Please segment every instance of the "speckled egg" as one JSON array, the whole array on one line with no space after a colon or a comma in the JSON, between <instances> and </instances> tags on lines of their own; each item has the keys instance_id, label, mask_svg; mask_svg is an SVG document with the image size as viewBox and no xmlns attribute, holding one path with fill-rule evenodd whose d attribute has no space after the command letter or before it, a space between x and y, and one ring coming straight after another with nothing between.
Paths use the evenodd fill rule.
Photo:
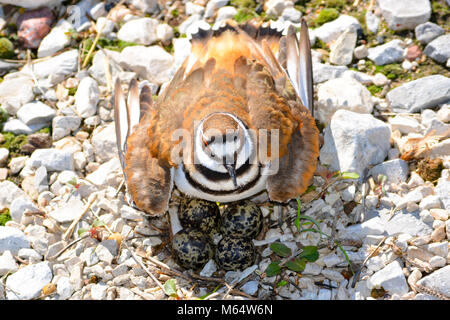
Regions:
<instances>
[{"instance_id":1,"label":"speckled egg","mask_svg":"<svg viewBox=\"0 0 450 320\"><path fill-rule=\"evenodd\" d=\"M246 200L238 203L231 204L224 210L221 221L220 231L225 236L244 238L254 238L261 232L263 224L263 216L261 211L257 205L250 201Z\"/></svg>"},{"instance_id":2,"label":"speckled egg","mask_svg":"<svg viewBox=\"0 0 450 320\"><path fill-rule=\"evenodd\" d=\"M199 231L191 229L184 229L175 234L172 240L172 248L175 256L180 265L188 269L194 269L194 270L202 268L214 255L213 245L210 238Z\"/></svg>"},{"instance_id":3,"label":"speckled egg","mask_svg":"<svg viewBox=\"0 0 450 320\"><path fill-rule=\"evenodd\" d=\"M256 251L252 241L250 239L240 238L235 238L224 236L220 241L217 246L215 255L215 259L217 263L221 268L225 270L230 271L242 270L254 264L256 257Z\"/></svg>"},{"instance_id":4,"label":"speckled egg","mask_svg":"<svg viewBox=\"0 0 450 320\"><path fill-rule=\"evenodd\" d=\"M217 203L199 199L184 199L180 206L179 214L179 218L181 225L185 228L190 228L198 230L204 232L208 234L212 232L213 230L217 230L219 225L220 219L220 212Z\"/></svg>"}]
</instances>

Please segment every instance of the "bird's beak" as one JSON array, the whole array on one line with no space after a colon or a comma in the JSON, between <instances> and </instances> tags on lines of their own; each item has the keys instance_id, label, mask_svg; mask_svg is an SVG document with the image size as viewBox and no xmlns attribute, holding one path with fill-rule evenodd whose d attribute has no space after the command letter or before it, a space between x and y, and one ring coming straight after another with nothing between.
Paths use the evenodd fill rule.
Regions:
<instances>
[{"instance_id":1,"label":"bird's beak","mask_svg":"<svg viewBox=\"0 0 450 320\"><path fill-rule=\"evenodd\" d=\"M224 165L228 172L232 180L235 187L238 187L237 183L236 174L235 164L226 164Z\"/></svg>"}]
</instances>

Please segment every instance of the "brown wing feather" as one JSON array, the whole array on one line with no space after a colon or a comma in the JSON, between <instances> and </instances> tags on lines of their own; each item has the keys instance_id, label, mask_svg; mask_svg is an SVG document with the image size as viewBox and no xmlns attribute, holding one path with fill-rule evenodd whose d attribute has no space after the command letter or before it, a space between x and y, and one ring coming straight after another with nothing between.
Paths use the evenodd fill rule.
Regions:
<instances>
[{"instance_id":1,"label":"brown wing feather","mask_svg":"<svg viewBox=\"0 0 450 320\"><path fill-rule=\"evenodd\" d=\"M151 114L147 114L136 128L132 135L128 138L125 173L128 179L128 190L138 208L152 215L158 215L162 214L167 210L171 192L172 182L170 167L161 161L150 156L148 150L148 137L147 133L148 127L148 118Z\"/></svg>"},{"instance_id":2,"label":"brown wing feather","mask_svg":"<svg viewBox=\"0 0 450 320\"><path fill-rule=\"evenodd\" d=\"M315 125L314 120L307 111L301 114L302 121L302 125L301 129L295 132L292 137L292 140L288 147L288 154L281 158L279 164L279 170L277 174L268 177L267 186L269 197L272 201L285 202L300 196L306 189L311 182L315 171L319 154L319 131Z\"/></svg>"}]
</instances>

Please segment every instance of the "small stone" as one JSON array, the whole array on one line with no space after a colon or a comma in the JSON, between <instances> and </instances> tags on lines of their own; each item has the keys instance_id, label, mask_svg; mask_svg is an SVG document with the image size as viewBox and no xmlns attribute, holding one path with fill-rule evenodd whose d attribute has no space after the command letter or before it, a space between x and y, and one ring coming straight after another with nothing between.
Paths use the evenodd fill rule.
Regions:
<instances>
[{"instance_id":1,"label":"small stone","mask_svg":"<svg viewBox=\"0 0 450 320\"><path fill-rule=\"evenodd\" d=\"M0 148L0 167L2 167L6 165L9 154L9 150L5 148Z\"/></svg>"},{"instance_id":2,"label":"small stone","mask_svg":"<svg viewBox=\"0 0 450 320\"><path fill-rule=\"evenodd\" d=\"M333 116L329 125L325 130L324 144L320 153L320 159L322 163L327 164L334 170L356 172L361 176L366 167L380 163L384 160L390 147L390 128L383 122L376 119L370 114L361 114L345 110L338 110Z\"/></svg>"},{"instance_id":3,"label":"small stone","mask_svg":"<svg viewBox=\"0 0 450 320\"><path fill-rule=\"evenodd\" d=\"M356 59L363 59L367 57L368 55L368 50L366 46L365 45L361 45L355 48L353 53Z\"/></svg>"},{"instance_id":4,"label":"small stone","mask_svg":"<svg viewBox=\"0 0 450 320\"><path fill-rule=\"evenodd\" d=\"M446 258L449 252L448 243L447 241L443 241L443 242L429 244L426 246L427 250L433 253L438 256L440 256L444 258Z\"/></svg>"},{"instance_id":5,"label":"small stone","mask_svg":"<svg viewBox=\"0 0 450 320\"><path fill-rule=\"evenodd\" d=\"M86 118L94 115L97 111L97 105L99 101L99 90L97 82L93 79L89 77L84 77L81 81L76 92L75 97L75 106L78 113L81 117Z\"/></svg>"},{"instance_id":6,"label":"small stone","mask_svg":"<svg viewBox=\"0 0 450 320\"><path fill-rule=\"evenodd\" d=\"M435 268L433 269L444 267L446 264L446 259L442 257L438 256L433 256L435 257L431 258L429 262L432 268Z\"/></svg>"},{"instance_id":7,"label":"small stone","mask_svg":"<svg viewBox=\"0 0 450 320\"><path fill-rule=\"evenodd\" d=\"M52 271L47 261L35 264L29 265L20 269L16 272L8 277L6 281L7 286L6 291L8 300L30 300L40 295L42 288L52 280Z\"/></svg>"},{"instance_id":8,"label":"small stone","mask_svg":"<svg viewBox=\"0 0 450 320\"><path fill-rule=\"evenodd\" d=\"M33 202L29 197L18 197L12 201L10 208L10 214L13 221L20 223L21 220L23 215L26 211L33 212L39 212L39 210Z\"/></svg>"},{"instance_id":9,"label":"small stone","mask_svg":"<svg viewBox=\"0 0 450 320\"><path fill-rule=\"evenodd\" d=\"M437 220L445 221L449 219L449 212L445 209L435 208L431 208L429 211L432 217Z\"/></svg>"},{"instance_id":10,"label":"small stone","mask_svg":"<svg viewBox=\"0 0 450 320\"><path fill-rule=\"evenodd\" d=\"M143 45L150 45L158 40L157 33L158 20L151 18L139 18L125 23L118 32L117 36L121 41L131 42Z\"/></svg>"},{"instance_id":11,"label":"small stone","mask_svg":"<svg viewBox=\"0 0 450 320\"><path fill-rule=\"evenodd\" d=\"M173 28L167 24L159 24L157 28L157 38L164 43L170 43L174 36Z\"/></svg>"},{"instance_id":12,"label":"small stone","mask_svg":"<svg viewBox=\"0 0 450 320\"><path fill-rule=\"evenodd\" d=\"M68 202L62 202L61 206L49 213L49 215L58 222L61 223L71 222L83 211L85 206L83 202L79 198L71 197Z\"/></svg>"},{"instance_id":13,"label":"small stone","mask_svg":"<svg viewBox=\"0 0 450 320\"><path fill-rule=\"evenodd\" d=\"M357 37L357 33L355 28L351 27L341 34L333 44L331 47L330 57L330 62L337 65L347 65L351 63L353 58L353 53L356 43Z\"/></svg>"},{"instance_id":14,"label":"small stone","mask_svg":"<svg viewBox=\"0 0 450 320\"><path fill-rule=\"evenodd\" d=\"M427 210L432 209L441 208L441 205L439 196L435 195L431 195L426 197L421 200L419 206L421 210Z\"/></svg>"},{"instance_id":15,"label":"small stone","mask_svg":"<svg viewBox=\"0 0 450 320\"><path fill-rule=\"evenodd\" d=\"M338 282L338 283L343 281L344 279L344 277L339 271L335 270L327 269L323 269L321 273L323 275L330 280Z\"/></svg>"},{"instance_id":16,"label":"small stone","mask_svg":"<svg viewBox=\"0 0 450 320\"><path fill-rule=\"evenodd\" d=\"M388 92L386 97L394 112L407 112L412 113L417 112L423 109L433 107L450 99L450 79L441 75L432 75L411 81L400 86Z\"/></svg>"},{"instance_id":17,"label":"small stone","mask_svg":"<svg viewBox=\"0 0 450 320\"><path fill-rule=\"evenodd\" d=\"M385 19L388 24L389 29L394 30L398 30L413 29L420 24L429 21L431 14L430 0L417 0L413 1L405 0L379 0L378 4Z\"/></svg>"},{"instance_id":18,"label":"small stone","mask_svg":"<svg viewBox=\"0 0 450 320\"><path fill-rule=\"evenodd\" d=\"M74 293L75 289L71 282L69 277L61 277L57 282L57 291L60 300L64 300L69 299L72 295Z\"/></svg>"},{"instance_id":19,"label":"small stone","mask_svg":"<svg viewBox=\"0 0 450 320\"><path fill-rule=\"evenodd\" d=\"M123 67L137 73L142 78L147 79L151 82L159 85L169 80L170 78L170 71L173 65L174 57L159 46L152 46L148 47L140 46L133 46L131 47L127 47L121 51L119 64Z\"/></svg>"},{"instance_id":20,"label":"small stone","mask_svg":"<svg viewBox=\"0 0 450 320\"><path fill-rule=\"evenodd\" d=\"M418 281L417 284L433 289L441 293L446 296L450 296L450 265L448 265L426 276Z\"/></svg>"},{"instance_id":21,"label":"small stone","mask_svg":"<svg viewBox=\"0 0 450 320\"><path fill-rule=\"evenodd\" d=\"M13 273L17 271L19 267L15 259L9 250L5 250L1 256L0 254L0 276L3 276L9 273Z\"/></svg>"},{"instance_id":22,"label":"small stone","mask_svg":"<svg viewBox=\"0 0 450 320\"><path fill-rule=\"evenodd\" d=\"M348 78L339 78L330 80L318 86L318 117L321 122L327 124L331 121L333 114L338 110L348 110L353 112L370 114L373 109L373 102L370 93L367 88L355 80Z\"/></svg>"},{"instance_id":23,"label":"small stone","mask_svg":"<svg viewBox=\"0 0 450 320\"><path fill-rule=\"evenodd\" d=\"M386 176L388 182L393 183L399 184L406 181L408 176L409 170L408 164L404 160L398 159L390 160L377 165L370 170L370 174L378 181L378 176L381 174Z\"/></svg>"},{"instance_id":24,"label":"small stone","mask_svg":"<svg viewBox=\"0 0 450 320\"><path fill-rule=\"evenodd\" d=\"M71 133L79 128L81 123L81 118L76 116L57 116L53 118L52 125L52 137L54 141L59 140L66 136L70 135Z\"/></svg>"},{"instance_id":25,"label":"small stone","mask_svg":"<svg viewBox=\"0 0 450 320\"><path fill-rule=\"evenodd\" d=\"M402 134L417 133L421 131L421 126L419 122L415 119L411 117L401 116L403 115L398 115L393 118L389 118L388 120L391 125L391 129L392 131L399 130Z\"/></svg>"},{"instance_id":26,"label":"small stone","mask_svg":"<svg viewBox=\"0 0 450 320\"><path fill-rule=\"evenodd\" d=\"M371 33L376 34L377 34L380 22L381 22L381 19L375 14L371 11L370 10L366 12L365 17L367 28Z\"/></svg>"},{"instance_id":27,"label":"small stone","mask_svg":"<svg viewBox=\"0 0 450 320\"><path fill-rule=\"evenodd\" d=\"M422 43L423 44L427 44L436 38L444 34L444 29L437 25L431 22L426 22L424 23L419 25L415 27L415 35L418 41Z\"/></svg>"},{"instance_id":28,"label":"small stone","mask_svg":"<svg viewBox=\"0 0 450 320\"><path fill-rule=\"evenodd\" d=\"M257 281L249 281L245 283L240 289L247 294L253 296L257 291L259 286L259 282Z\"/></svg>"},{"instance_id":29,"label":"small stone","mask_svg":"<svg viewBox=\"0 0 450 320\"><path fill-rule=\"evenodd\" d=\"M438 37L432 41L425 47L424 52L425 54L434 60L438 62L443 64L447 62L447 61L450 57L450 46L447 44L450 43L450 34L445 34L447 35L442 35Z\"/></svg>"},{"instance_id":30,"label":"small stone","mask_svg":"<svg viewBox=\"0 0 450 320\"><path fill-rule=\"evenodd\" d=\"M54 171L73 170L73 153L68 151L63 150L51 149L38 149L34 151L30 158L29 163L31 167L37 168L41 166L45 166L48 171Z\"/></svg>"},{"instance_id":31,"label":"small stone","mask_svg":"<svg viewBox=\"0 0 450 320\"><path fill-rule=\"evenodd\" d=\"M393 261L385 267L371 276L368 281L367 285L369 289L380 288L382 287L391 294L395 294L396 293L400 295L406 294L409 290L403 271L398 261Z\"/></svg>"},{"instance_id":32,"label":"small stone","mask_svg":"<svg viewBox=\"0 0 450 320\"><path fill-rule=\"evenodd\" d=\"M432 232L431 237L434 242L438 242L443 241L446 237L445 224L442 225L438 227Z\"/></svg>"},{"instance_id":33,"label":"small stone","mask_svg":"<svg viewBox=\"0 0 450 320\"><path fill-rule=\"evenodd\" d=\"M16 74L9 74L5 76L3 81L0 84L0 103L5 110L11 115L15 115L20 108L25 104L33 100L34 98L34 94L33 89L34 85L32 77L27 76L22 73L18 73ZM2 131L6 131L4 127Z\"/></svg>"},{"instance_id":34,"label":"small stone","mask_svg":"<svg viewBox=\"0 0 450 320\"><path fill-rule=\"evenodd\" d=\"M22 42L25 48L37 49L39 46L43 38L50 32L51 28L54 18L52 11L46 7L29 11L28 11L20 15L17 20L17 26L18 30L17 34L20 42Z\"/></svg>"},{"instance_id":35,"label":"small stone","mask_svg":"<svg viewBox=\"0 0 450 320\"><path fill-rule=\"evenodd\" d=\"M78 49L71 49L55 56L49 59L43 61L37 62L32 65L34 74L38 80L42 80L44 85L52 86L62 82L65 78L73 74L78 71L78 62L79 58L78 53Z\"/></svg>"},{"instance_id":36,"label":"small stone","mask_svg":"<svg viewBox=\"0 0 450 320\"><path fill-rule=\"evenodd\" d=\"M98 284L94 284L91 288L91 298L94 300L104 300L106 296L108 287L106 284L102 283L96 283Z\"/></svg>"},{"instance_id":37,"label":"small stone","mask_svg":"<svg viewBox=\"0 0 450 320\"><path fill-rule=\"evenodd\" d=\"M336 19L330 22L324 24L318 28L314 29L314 35L321 40L326 43L330 43L330 42L335 40L346 30L351 27L353 27L356 29L361 29L361 26L359 22L355 17L343 14Z\"/></svg>"},{"instance_id":38,"label":"small stone","mask_svg":"<svg viewBox=\"0 0 450 320\"><path fill-rule=\"evenodd\" d=\"M403 61L404 57L403 55L402 40L396 39L385 44L374 47L368 49L369 55L368 53L368 58L373 61L377 65L383 65L390 64Z\"/></svg>"},{"instance_id":39,"label":"small stone","mask_svg":"<svg viewBox=\"0 0 450 320\"><path fill-rule=\"evenodd\" d=\"M71 43L71 39L68 33L70 29L73 29L73 25L69 22L63 19L59 21L57 25L53 27L49 34L44 37L41 42L38 49L38 58L50 56L54 54L63 49Z\"/></svg>"},{"instance_id":40,"label":"small stone","mask_svg":"<svg viewBox=\"0 0 450 320\"><path fill-rule=\"evenodd\" d=\"M285 20L290 21L294 23L300 23L302 15L302 13L293 7L288 7L284 9L281 15L281 17Z\"/></svg>"}]
</instances>

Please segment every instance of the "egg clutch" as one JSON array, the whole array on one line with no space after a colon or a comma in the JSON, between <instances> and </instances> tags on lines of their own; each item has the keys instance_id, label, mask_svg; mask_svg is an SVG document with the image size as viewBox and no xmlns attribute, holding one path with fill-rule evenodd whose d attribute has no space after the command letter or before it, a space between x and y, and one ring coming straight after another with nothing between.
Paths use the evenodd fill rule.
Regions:
<instances>
[{"instance_id":1,"label":"egg clutch","mask_svg":"<svg viewBox=\"0 0 450 320\"><path fill-rule=\"evenodd\" d=\"M179 216L180 223L183 229L174 235L172 241L172 249L178 263L185 268L198 270L202 268L212 257L220 268L227 271L242 270L254 264L256 259L256 250L251 240L258 236L263 226L263 215L258 206L249 200L228 204L221 215L219 207L216 203L198 199L184 199L180 205ZM216 234L222 237L216 246L213 239Z\"/></svg>"}]
</instances>

